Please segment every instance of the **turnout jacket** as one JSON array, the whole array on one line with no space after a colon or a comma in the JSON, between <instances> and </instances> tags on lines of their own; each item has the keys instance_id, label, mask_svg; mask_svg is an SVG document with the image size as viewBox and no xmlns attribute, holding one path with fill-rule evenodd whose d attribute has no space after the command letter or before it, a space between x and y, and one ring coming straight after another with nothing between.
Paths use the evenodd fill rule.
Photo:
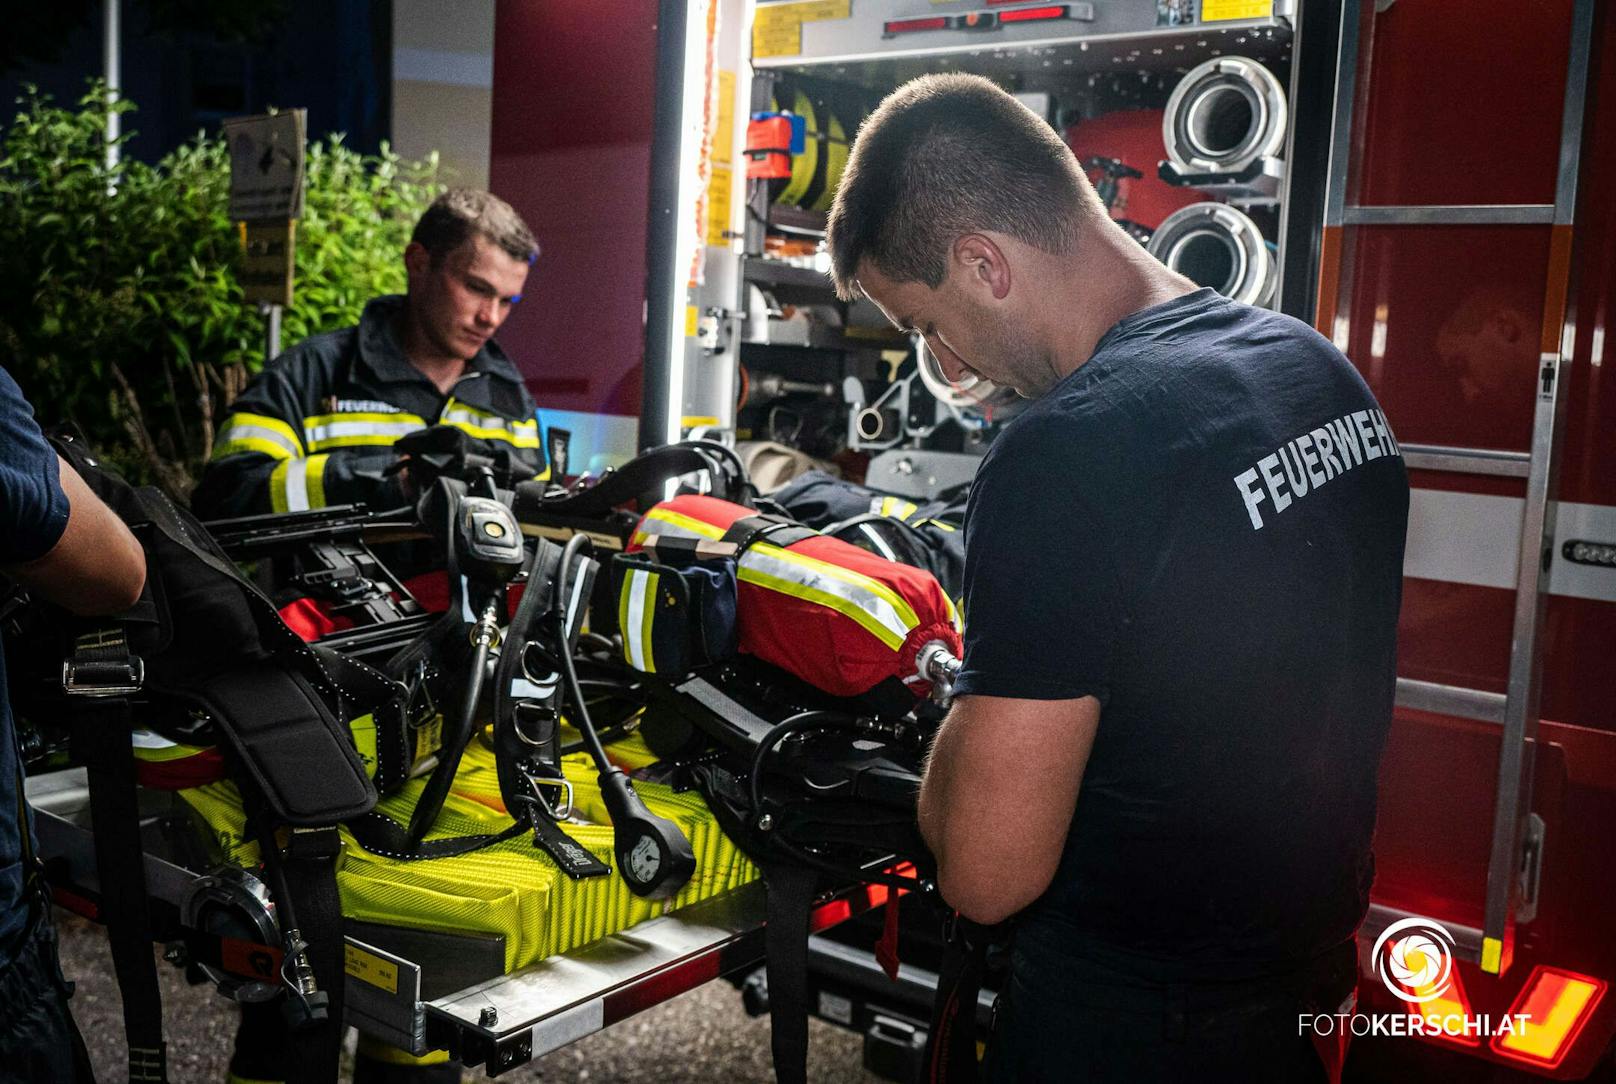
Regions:
<instances>
[{"instance_id":1,"label":"turnout jacket","mask_svg":"<svg viewBox=\"0 0 1616 1084\"><path fill-rule=\"evenodd\" d=\"M395 328L405 300L394 294L369 301L357 326L310 337L274 359L234 402L217 435L210 462L191 500L198 517L212 519L363 503L378 511L406 504L397 476L385 474L397 458L392 446L401 437L433 425L451 425L493 450L511 451L532 465L536 477L548 476L540 419L518 371L492 340L469 362L461 378L446 396L404 356Z\"/></svg>"}]
</instances>

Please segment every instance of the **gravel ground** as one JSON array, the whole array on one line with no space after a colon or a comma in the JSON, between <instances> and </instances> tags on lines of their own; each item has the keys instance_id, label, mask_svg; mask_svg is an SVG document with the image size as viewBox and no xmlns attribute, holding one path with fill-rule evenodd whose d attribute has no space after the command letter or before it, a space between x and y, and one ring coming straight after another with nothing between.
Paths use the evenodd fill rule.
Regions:
<instances>
[{"instance_id":1,"label":"gravel ground","mask_svg":"<svg viewBox=\"0 0 1616 1084\"><path fill-rule=\"evenodd\" d=\"M741 1008L739 992L726 982L715 981L548 1055L499 1079L514 1082L608 1082L626 1084L691 1084L716 1080L771 1081L768 1018L748 1018ZM120 1000L102 928L58 909L56 915L64 973L78 984L72 1008L91 1052L99 1081L124 1080L126 1069ZM171 1079L177 1084L224 1082L235 1026L235 1008L208 985L188 987L180 970L159 961ZM861 1037L811 1018L808 1079L816 1084L865 1084L879 1079L861 1069ZM465 1080L487 1079L478 1071L465 1073Z\"/></svg>"}]
</instances>

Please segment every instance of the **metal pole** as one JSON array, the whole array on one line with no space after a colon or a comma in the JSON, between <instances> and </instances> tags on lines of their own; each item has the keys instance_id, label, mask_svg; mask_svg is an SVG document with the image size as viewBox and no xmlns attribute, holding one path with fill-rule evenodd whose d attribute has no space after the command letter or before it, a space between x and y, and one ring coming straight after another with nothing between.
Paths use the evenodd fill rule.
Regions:
<instances>
[{"instance_id":1,"label":"metal pole","mask_svg":"<svg viewBox=\"0 0 1616 1084\"><path fill-rule=\"evenodd\" d=\"M103 68L109 105L118 101L121 86L121 0L103 0ZM121 115L110 110L106 119L106 163L109 173L116 170L120 160L118 139L121 133Z\"/></svg>"},{"instance_id":2,"label":"metal pole","mask_svg":"<svg viewBox=\"0 0 1616 1084\"><path fill-rule=\"evenodd\" d=\"M266 364L281 353L281 324L283 309L280 304L260 303L259 310L266 316L266 335L265 360Z\"/></svg>"}]
</instances>

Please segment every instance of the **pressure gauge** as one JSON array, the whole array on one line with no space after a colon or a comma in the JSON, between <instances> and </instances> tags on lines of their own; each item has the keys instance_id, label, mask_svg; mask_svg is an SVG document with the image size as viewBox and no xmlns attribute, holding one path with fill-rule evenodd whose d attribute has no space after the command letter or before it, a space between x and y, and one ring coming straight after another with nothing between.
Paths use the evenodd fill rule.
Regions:
<instances>
[{"instance_id":1,"label":"pressure gauge","mask_svg":"<svg viewBox=\"0 0 1616 1084\"><path fill-rule=\"evenodd\" d=\"M665 899L675 896L695 871L696 862L690 843L672 821L651 813L634 791L628 778L620 771L613 771L600 776L602 795L614 826L614 848L618 869L632 893L645 898Z\"/></svg>"},{"instance_id":2,"label":"pressure gauge","mask_svg":"<svg viewBox=\"0 0 1616 1084\"><path fill-rule=\"evenodd\" d=\"M643 884L648 884L655 881L664 864L663 857L653 837L649 835L641 836L630 852L628 858L626 875Z\"/></svg>"}]
</instances>

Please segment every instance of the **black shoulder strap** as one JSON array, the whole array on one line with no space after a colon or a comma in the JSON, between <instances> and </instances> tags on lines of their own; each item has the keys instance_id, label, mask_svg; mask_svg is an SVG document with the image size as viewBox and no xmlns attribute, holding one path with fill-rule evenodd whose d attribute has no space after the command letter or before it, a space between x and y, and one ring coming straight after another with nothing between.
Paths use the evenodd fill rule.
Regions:
<instances>
[{"instance_id":1,"label":"black shoulder strap","mask_svg":"<svg viewBox=\"0 0 1616 1084\"><path fill-rule=\"evenodd\" d=\"M161 998L154 959L136 791L130 705L125 691L139 688L141 660L131 655L122 630L109 629L79 637L65 671L73 757L87 768L96 863L101 895L100 915L106 926L122 1003L128 1049L129 1081L166 1083L166 1047L163 1037Z\"/></svg>"},{"instance_id":2,"label":"black shoulder strap","mask_svg":"<svg viewBox=\"0 0 1616 1084\"><path fill-rule=\"evenodd\" d=\"M792 862L770 862L761 867L766 888L765 969L770 1005L772 1052L777 1084L805 1084L807 1044L807 953L810 913L818 875L814 870Z\"/></svg>"}]
</instances>

